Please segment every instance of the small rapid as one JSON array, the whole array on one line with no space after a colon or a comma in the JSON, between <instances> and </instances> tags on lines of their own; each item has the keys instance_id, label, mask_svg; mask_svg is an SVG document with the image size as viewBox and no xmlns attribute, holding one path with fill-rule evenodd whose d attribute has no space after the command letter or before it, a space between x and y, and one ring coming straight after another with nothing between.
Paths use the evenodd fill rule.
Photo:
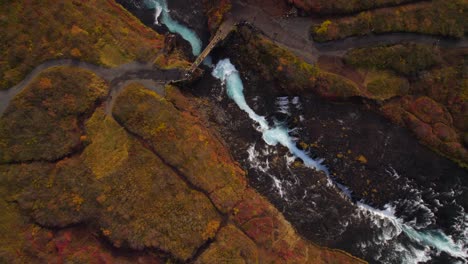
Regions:
<instances>
[{"instance_id":1,"label":"small rapid","mask_svg":"<svg viewBox=\"0 0 468 264\"><path fill-rule=\"evenodd\" d=\"M446 235L442 230L435 229L423 230L418 230L409 223L405 223L402 219L396 217L394 207L390 204L386 205L384 210L380 210L372 207L362 202L357 202L355 205L361 214L371 219L377 229L382 229L382 234L377 236L377 241L372 241L391 248L396 252L401 252L400 261L403 263L416 263L430 261L431 248L435 250L435 255L444 252L456 258L468 259L468 254L466 246L463 242L456 243L451 236ZM271 127L265 117L258 115L247 103L243 92L244 88L239 73L229 59L223 59L216 64L212 72L212 76L220 80L226 87L228 97L234 101L240 109L247 113L250 118L258 124L257 130L262 133L262 138L267 145L272 146L279 144L287 148L292 155L302 160L305 166L323 172L327 175L328 181L341 190L342 195L346 196L351 200L351 192L344 186L338 183L334 183L330 177L328 169L322 164L323 160L311 158L308 153L298 148L294 139L290 134L288 128L278 123ZM281 197L283 197L285 191L280 182L276 177L272 177L276 186L278 187ZM411 241L411 244L403 244L398 241L402 233ZM254 149L252 147L249 151L249 157L253 160ZM264 172L268 170L268 164L262 168ZM364 247L373 245L364 245Z\"/></svg>"},{"instance_id":2,"label":"small rapid","mask_svg":"<svg viewBox=\"0 0 468 264\"><path fill-rule=\"evenodd\" d=\"M322 160L316 160L311 158L303 151L296 146L296 143L290 135L288 129L280 123L275 124L272 128L265 119L266 118L255 113L246 101L243 92L244 87L242 81L238 72L229 59L223 59L218 62L213 70L212 75L226 85L228 97L235 101L239 108L246 112L252 120L254 120L259 126L257 130L262 133L262 137L265 142L266 143L271 146L275 146L279 144L287 148L294 155L302 160L307 167L314 169L318 171L322 171L329 175L328 169L322 164Z\"/></svg>"},{"instance_id":3,"label":"small rapid","mask_svg":"<svg viewBox=\"0 0 468 264\"><path fill-rule=\"evenodd\" d=\"M432 256L444 253L465 261L457 263L466 263L468 258L466 233L468 218L466 214L460 216L460 229L465 232L465 239L455 238L446 234L441 229L434 229L434 222L430 217L432 212L429 208L427 213L429 221L417 224L410 220L397 217L396 208L407 202L416 202L415 208L426 208L424 201L395 201L386 205L382 211L366 204L362 201L355 203L356 213L355 219L359 222L368 223L368 234L363 234L363 238L357 238L353 240L358 246L363 254L380 263L416 263L432 261ZM302 160L305 166L325 173L330 187L335 185L343 197L348 197L351 202L351 191L343 185L333 181L327 167L321 163L324 160L312 158L309 153L297 147L296 140L292 135L292 131L285 124L278 122L271 125L265 117L257 114L248 104L244 95L244 87L240 75L229 59L222 59L215 66L211 74L225 85L228 97L234 101L241 110L247 113L257 126L256 130L262 133L262 139L269 148L259 152L254 145L247 150L251 165L269 176L282 199L288 202L288 190L292 184L297 184L297 182L284 182L281 176L270 171L270 165L267 161L261 161L259 157L265 156L272 152L276 152L274 146L281 145L287 148L293 156L286 156L288 166L294 159L298 158ZM154 9L154 23L158 25L163 24L172 32L178 34L190 43L193 55L197 56L202 51L202 43L195 32L171 18L166 0L144 0L146 8ZM289 114L291 104L288 98L278 98L277 104L282 114ZM344 219L340 224L344 230L353 223L353 219ZM205 66L212 67L211 56L204 62ZM299 98L295 97L291 103L300 107ZM304 190L304 199L308 192L313 192L313 189ZM390 250L392 257L385 256ZM405 212L412 209L406 205ZM367 251L373 251L369 254L363 253Z\"/></svg>"},{"instance_id":4,"label":"small rapid","mask_svg":"<svg viewBox=\"0 0 468 264\"><path fill-rule=\"evenodd\" d=\"M175 33L179 35L184 39L190 43L192 50L192 55L197 56L202 52L202 42L195 32L189 28L183 25L177 21L171 18L169 9L165 0L145 0L145 6L151 9L155 9L155 19L154 23L157 25L164 24L168 28L170 32Z\"/></svg>"}]
</instances>

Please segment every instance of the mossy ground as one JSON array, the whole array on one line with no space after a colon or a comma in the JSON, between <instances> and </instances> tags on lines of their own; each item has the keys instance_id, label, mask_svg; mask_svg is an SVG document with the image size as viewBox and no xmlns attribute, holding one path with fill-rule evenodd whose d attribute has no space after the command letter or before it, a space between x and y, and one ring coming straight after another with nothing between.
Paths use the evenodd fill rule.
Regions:
<instances>
[{"instance_id":1,"label":"mossy ground","mask_svg":"<svg viewBox=\"0 0 468 264\"><path fill-rule=\"evenodd\" d=\"M435 35L457 38L462 38L466 32L466 17L463 13L467 6L466 1L460 0L449 1L439 0L435 0L428 3L422 3L392 8L387 8L370 11L362 12L354 16L342 18L338 18L325 21L320 25L314 25L312 28L312 35L316 41L329 41L354 36L367 35L372 33L407 32ZM326 29L323 23L327 24Z\"/></svg>"},{"instance_id":2,"label":"mossy ground","mask_svg":"<svg viewBox=\"0 0 468 264\"><path fill-rule=\"evenodd\" d=\"M149 29L114 1L101 0L81 1L72 1L35 0L31 1L1 1L0 6L0 24L2 28L0 35L0 89L7 89L22 80L29 71L42 62L53 59L75 59L110 67L133 61L150 62L154 60L164 44L164 37Z\"/></svg>"},{"instance_id":3,"label":"mossy ground","mask_svg":"<svg viewBox=\"0 0 468 264\"><path fill-rule=\"evenodd\" d=\"M229 0L221 0L217 1L209 0L203 0L203 1L206 11L208 18L208 26L210 31L212 35L214 35L216 31L221 24L226 15L230 10L232 6L231 1Z\"/></svg>"},{"instance_id":4,"label":"mossy ground","mask_svg":"<svg viewBox=\"0 0 468 264\"><path fill-rule=\"evenodd\" d=\"M352 96L357 96L362 93L355 84L343 77L329 72L324 71L315 65L308 64L298 57L289 51L277 45L273 42L257 33L245 26L240 26L235 33L233 38L235 43L231 45L237 47L231 52L234 54L243 54L243 56L230 56L236 60L236 65L248 69L254 69L263 80L274 83L282 93L302 93L313 92L325 97L336 98L346 98Z\"/></svg>"},{"instance_id":5,"label":"mossy ground","mask_svg":"<svg viewBox=\"0 0 468 264\"><path fill-rule=\"evenodd\" d=\"M3 234L5 239L17 242L2 246L1 257L10 262L34 259L51 261L57 258L76 261L90 261L91 255L106 263L112 263L118 256L112 255L95 240L89 241L90 233L112 242L113 248L128 248L136 250L155 249L164 252L163 257L179 261L190 259L201 246L209 245L209 249L198 259L200 263L210 263L211 258L222 260L227 258L255 262L279 260L292 263L303 262L325 263L329 257L341 263L359 263L359 261L339 252L330 251L311 245L299 238L292 228L272 205L246 186L244 173L232 159L222 143L204 126L205 122L186 98L174 87L167 87L168 100L138 84L130 84L119 96L113 113L123 126L118 123L99 106L83 124L83 150L56 162L36 162L4 165L0 166L2 208L5 210L0 227L11 230ZM26 257L14 257L18 253L28 252ZM42 88L33 86L29 92L34 93ZM52 80L52 87L65 89ZM83 226L83 235L74 226ZM87 237L76 244L76 237ZM48 106L39 104L37 112ZM260 217L257 212L262 212L261 221L253 218ZM47 123L52 128L56 128L57 124ZM51 231L46 228L53 228L61 231ZM315 254L305 255L306 250ZM56 142L58 148L64 142ZM215 241L212 245L204 243ZM281 234L278 238L273 233Z\"/></svg>"},{"instance_id":6,"label":"mossy ground","mask_svg":"<svg viewBox=\"0 0 468 264\"><path fill-rule=\"evenodd\" d=\"M411 2L415 2L415 0L352 0L320 0L316 1L312 0L292 0L291 2L296 6L301 9L309 13L314 14L344 14L351 13L385 6L389 6L402 4Z\"/></svg>"},{"instance_id":7,"label":"mossy ground","mask_svg":"<svg viewBox=\"0 0 468 264\"><path fill-rule=\"evenodd\" d=\"M198 120L194 118L188 113L184 112L177 114L178 110L167 100L154 92L145 89L139 85L131 85L124 90L117 100L116 106L113 113L117 120L130 131L143 137L159 154L166 162L179 169L185 175L198 187L208 191L220 210L229 211L232 204L240 199L240 194L245 187L245 180L241 169L232 165L232 161L229 155L219 142L205 129L201 125Z\"/></svg>"},{"instance_id":8,"label":"mossy ground","mask_svg":"<svg viewBox=\"0 0 468 264\"><path fill-rule=\"evenodd\" d=\"M380 101L390 99L399 96L407 94L410 88L410 85L407 79L396 75L390 72L382 71L371 71L366 74L365 85L368 93L367 97Z\"/></svg>"},{"instance_id":9,"label":"mossy ground","mask_svg":"<svg viewBox=\"0 0 468 264\"><path fill-rule=\"evenodd\" d=\"M414 44L399 44L395 45L381 46L374 47L355 49L352 50L346 54L344 59L346 63L354 67L384 70L391 70L396 73L408 76L414 76L419 72L428 69L441 63L442 61L440 51L437 47L428 45Z\"/></svg>"},{"instance_id":10,"label":"mossy ground","mask_svg":"<svg viewBox=\"0 0 468 264\"><path fill-rule=\"evenodd\" d=\"M465 53L463 49L446 50L441 48L427 45L405 44L379 46L352 50L347 53L344 59L348 66L367 71L365 82L369 93L366 97L378 100L388 100L381 108L382 112L393 121L410 128L421 141L439 153L459 163L462 167L466 167L467 152L464 134L466 134L468 121L466 111L467 95L464 59ZM445 116L441 120L440 116Z\"/></svg>"},{"instance_id":11,"label":"mossy ground","mask_svg":"<svg viewBox=\"0 0 468 264\"><path fill-rule=\"evenodd\" d=\"M106 116L102 110L98 110L86 124L89 145L81 155L61 161L55 164L45 163L36 163L25 165L12 165L2 172L3 184L10 189L22 209L27 211L36 222L44 226L61 228L74 224L85 223L94 225L117 247L125 246L136 249L151 247L170 252L178 259L186 259L192 256L195 250L211 237L213 223L220 223L220 216L205 195L188 187L183 180L168 167L155 155L130 136L110 117ZM107 170L102 169L110 165L115 168ZM118 145L115 140L122 140ZM215 233L218 227L214 226Z\"/></svg>"},{"instance_id":12,"label":"mossy ground","mask_svg":"<svg viewBox=\"0 0 468 264\"><path fill-rule=\"evenodd\" d=\"M71 67L55 67L43 72L34 80L19 94L14 98L0 119L0 146L3 150L0 154L0 163L39 160L55 160L67 155L79 148L81 142L80 137L83 133L80 124L81 117L93 113L95 104L107 94L109 88L106 82L93 73L89 71Z\"/></svg>"}]
</instances>

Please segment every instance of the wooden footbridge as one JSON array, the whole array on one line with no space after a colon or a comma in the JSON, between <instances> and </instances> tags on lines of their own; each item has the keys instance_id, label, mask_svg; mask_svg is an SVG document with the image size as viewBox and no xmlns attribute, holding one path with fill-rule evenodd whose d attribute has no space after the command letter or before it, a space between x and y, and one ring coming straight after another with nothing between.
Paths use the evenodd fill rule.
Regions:
<instances>
[{"instance_id":1,"label":"wooden footbridge","mask_svg":"<svg viewBox=\"0 0 468 264\"><path fill-rule=\"evenodd\" d=\"M226 38L232 30L234 28L235 24L234 20L230 18L227 18L221 25L218 29L216 33L207 46L203 51L197 58L193 63L187 70L185 74L186 77L190 78L195 71L199 66L206 58L217 44Z\"/></svg>"}]
</instances>

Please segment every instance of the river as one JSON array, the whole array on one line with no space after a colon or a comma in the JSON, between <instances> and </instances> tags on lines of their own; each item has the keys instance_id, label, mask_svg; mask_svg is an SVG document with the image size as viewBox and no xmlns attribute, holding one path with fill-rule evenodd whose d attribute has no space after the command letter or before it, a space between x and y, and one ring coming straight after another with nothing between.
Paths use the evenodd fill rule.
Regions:
<instances>
[{"instance_id":1,"label":"river","mask_svg":"<svg viewBox=\"0 0 468 264\"><path fill-rule=\"evenodd\" d=\"M317 196L331 195L321 202L327 206L321 206L314 202L310 202L311 219L313 214L324 214L333 215L337 236L341 235L347 239L336 245L373 263L422 263L435 262L466 263L468 258L467 247L468 218L463 205L458 205L455 197L465 197L458 192L464 192L465 187L442 191L437 188L424 188L402 172L393 169L390 160L385 171L390 175L386 179L410 194L396 200L389 200L378 209L361 200L356 201L353 196L353 190L336 181L332 174L340 171L315 153L313 148L306 151L298 147L297 141L307 133L301 133L300 127L293 127L279 118L274 118L277 112L311 122L315 117L304 109L314 102L300 97L276 97L275 107L263 107L264 116L256 113L248 102L255 102L262 106L261 100L268 97L264 93L247 100L244 93L249 87L244 86L243 78L228 58L220 58L212 70L212 76L220 81L225 89L227 97L250 118L255 131L261 136L263 142L253 141L245 149L237 150L247 154L242 164L248 164L249 174L254 170L254 175L258 175L260 184L271 185L270 191L276 192L285 207L293 207L295 203L292 192L303 191L303 200L312 199ZM191 44L193 56L199 54L202 47L201 41L191 29L172 19L165 0L145 0L146 8L154 10L156 24L162 23L169 31L179 34ZM448 229L440 226L441 219L435 216L436 212L450 207L455 210L450 221L451 233L446 233ZM323 173L313 174L318 183L322 178L324 184L312 185L321 187L307 189L299 184L302 178L309 177L310 170ZM279 159L285 169L280 173L272 165L273 157ZM309 171L299 171L293 168L295 161L301 161ZM284 171L289 172L289 176L284 175ZM303 219L310 216L302 214ZM327 137L335 136L331 133ZM301 208L302 212L308 208ZM320 244L322 241L313 241Z\"/></svg>"}]
</instances>

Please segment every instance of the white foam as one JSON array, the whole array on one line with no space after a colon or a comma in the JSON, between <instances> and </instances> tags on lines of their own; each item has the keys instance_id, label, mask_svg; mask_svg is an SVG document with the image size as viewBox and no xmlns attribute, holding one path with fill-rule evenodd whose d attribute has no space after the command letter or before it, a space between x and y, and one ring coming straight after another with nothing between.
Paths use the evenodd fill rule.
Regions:
<instances>
[{"instance_id":1,"label":"white foam","mask_svg":"<svg viewBox=\"0 0 468 264\"><path fill-rule=\"evenodd\" d=\"M250 118L260 125L260 130L267 130L269 127L268 123L264 117L256 114L250 107L247 103L243 94L243 85L237 70L231 63L229 59L226 59L219 61L212 73L214 77L222 81L222 83L226 85L227 89L227 93L230 98L235 101L239 108L246 112Z\"/></svg>"},{"instance_id":2,"label":"white foam","mask_svg":"<svg viewBox=\"0 0 468 264\"><path fill-rule=\"evenodd\" d=\"M392 224L396 232L393 231L389 232L389 229L382 228L383 234L378 238L382 241L388 241L394 239L403 232L408 238L425 248L429 247L433 248L438 252L445 252L454 257L461 258L468 258L468 253L465 245L461 243L456 243L451 236L447 235L442 231L437 229L435 230L416 230L416 229L395 216L395 211L394 206L388 204L384 206L384 210L377 209L365 204L358 202L357 204L359 208L373 215L373 216ZM407 245L407 250L411 251L414 258L415 263L419 263L415 260L419 258L426 259L427 253L423 253L414 248L410 248ZM382 227L381 223L374 222L377 226Z\"/></svg>"},{"instance_id":3,"label":"white foam","mask_svg":"<svg viewBox=\"0 0 468 264\"><path fill-rule=\"evenodd\" d=\"M159 18L162 12L162 7L160 6L156 6L155 12L155 16L154 23L156 25L160 25L159 20Z\"/></svg>"},{"instance_id":4,"label":"white foam","mask_svg":"<svg viewBox=\"0 0 468 264\"><path fill-rule=\"evenodd\" d=\"M194 31L183 25L171 18L169 9L165 0L145 0L145 4L147 8L155 8L155 24L159 24L159 22L163 23L171 32L178 34L184 39L189 42L192 48L192 52L194 56L198 56L201 52L202 47L202 43Z\"/></svg>"},{"instance_id":5,"label":"white foam","mask_svg":"<svg viewBox=\"0 0 468 264\"><path fill-rule=\"evenodd\" d=\"M282 113L289 115L290 115L289 100L289 98L287 97L278 97L275 103L276 103L279 112Z\"/></svg>"},{"instance_id":6,"label":"white foam","mask_svg":"<svg viewBox=\"0 0 468 264\"><path fill-rule=\"evenodd\" d=\"M392 244L393 248L397 247L402 253L401 259L408 263L416 263L430 260L430 248L434 249L438 252L445 252L454 257L467 258L468 254L464 245L460 243L456 243L452 238L440 230L418 230L395 216L395 207L390 204L385 205L383 210L379 210L361 202L357 202L357 208L363 213L373 220L373 224L380 228L381 232L377 236L374 242L385 245L397 238L402 233L422 248L421 249L408 245L403 246L397 242ZM331 182L328 170L325 166L321 164L322 160L316 160L309 157L307 153L297 148L295 140L290 135L291 131L277 123L271 128L265 118L256 114L249 106L246 102L243 92L243 85L238 72L228 59L219 61L212 73L213 77L220 79L227 87L227 93L229 97L259 125L258 130L263 133L262 138L268 145L275 146L279 144L288 148L290 152L296 157L301 159L307 167L322 171L327 174L329 182ZM425 209L430 218L433 218L433 214L421 198L413 206ZM282 184L277 178L270 174L272 178L275 186L283 198L284 193ZM346 187L340 184L334 183L347 197L351 197L351 191ZM259 154L252 147L248 150L250 162L257 160L253 157ZM401 176L391 167L386 173L397 179ZM278 104L282 105L286 104L283 98ZM376 257L381 258L381 250ZM361 248L368 247L364 243ZM291 160L286 156L287 162ZM449 194L454 195L454 191Z\"/></svg>"}]
</instances>

